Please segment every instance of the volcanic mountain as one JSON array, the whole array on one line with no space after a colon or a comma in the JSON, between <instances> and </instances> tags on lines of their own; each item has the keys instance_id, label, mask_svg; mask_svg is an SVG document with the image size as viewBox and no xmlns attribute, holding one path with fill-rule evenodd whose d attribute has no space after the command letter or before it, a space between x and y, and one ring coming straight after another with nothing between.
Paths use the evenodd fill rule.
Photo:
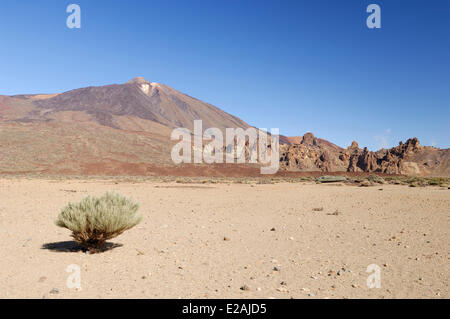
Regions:
<instances>
[{"instance_id":1,"label":"volcanic mountain","mask_svg":"<svg viewBox=\"0 0 450 319\"><path fill-rule=\"evenodd\" d=\"M204 127L216 127L222 130L229 127L239 127L247 129L250 125L212 105L189 96L162 84L150 82L140 76L126 83L77 89L58 94L0 96L0 173L108 174L118 175L151 173L153 165L164 166L173 164L170 155L171 146L175 143L170 140L170 135L174 127L184 127L192 130L194 121L201 118Z\"/></svg>"},{"instance_id":2,"label":"volcanic mountain","mask_svg":"<svg viewBox=\"0 0 450 319\"><path fill-rule=\"evenodd\" d=\"M0 174L37 174L108 175L143 175L174 174L170 152L174 142L170 140L171 131L178 126L193 129L194 120L202 119L204 128L216 127L222 130L239 127L245 129L252 126L242 120L221 110L214 106L182 93L166 85L147 81L140 76L126 83L76 89L58 94L0 96ZM356 147L344 149L328 141L316 138L310 133L300 137L280 137L281 149L280 155L281 169L288 171L377 171L387 173L443 174L449 175L449 151L423 147L416 143L414 147L406 146L390 151L369 152ZM207 174L229 174L236 166L224 171L208 165Z\"/></svg>"},{"instance_id":3,"label":"volcanic mountain","mask_svg":"<svg viewBox=\"0 0 450 319\"><path fill-rule=\"evenodd\" d=\"M221 129L228 127L250 127L245 122L211 105L198 100L162 84L149 82L140 76L126 83L96 87L81 88L53 96L47 99L40 98L33 102L38 111L33 114L38 116L33 120L42 120L49 119L52 114L69 111L82 112L90 115L94 121L99 124L118 129L124 129L121 117L137 118L157 123L171 128L176 127L184 127L192 129L194 119L202 119L205 127L217 127ZM29 115L21 120L29 120L33 118Z\"/></svg>"}]
</instances>

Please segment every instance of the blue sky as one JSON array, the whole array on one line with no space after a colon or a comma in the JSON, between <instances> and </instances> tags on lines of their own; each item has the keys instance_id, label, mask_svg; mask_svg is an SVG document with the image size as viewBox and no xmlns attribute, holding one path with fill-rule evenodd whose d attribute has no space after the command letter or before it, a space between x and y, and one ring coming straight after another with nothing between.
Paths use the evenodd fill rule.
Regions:
<instances>
[{"instance_id":1,"label":"blue sky","mask_svg":"<svg viewBox=\"0 0 450 319\"><path fill-rule=\"evenodd\" d=\"M278 127L283 135L303 135L308 130L343 147L355 140L371 149L397 145L399 141L416 136L422 144L450 148L450 0L341 0L293 0L225 0L154 1L134 0L123 1L89 0L1 0L0 5L0 94L41 93L61 92L80 87L125 82L136 76L142 76L150 81L164 83L190 95L213 104L253 125L265 128ZM82 27L78 30L66 28L66 6L72 3L80 4L82 12ZM366 7L373 2L381 6L382 29L368 29L366 25Z\"/></svg>"}]
</instances>

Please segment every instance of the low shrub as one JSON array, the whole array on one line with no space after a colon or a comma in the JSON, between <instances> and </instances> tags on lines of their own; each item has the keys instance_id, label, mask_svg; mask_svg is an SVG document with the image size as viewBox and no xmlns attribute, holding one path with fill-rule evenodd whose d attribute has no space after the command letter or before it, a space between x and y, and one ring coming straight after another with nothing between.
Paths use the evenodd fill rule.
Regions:
<instances>
[{"instance_id":1,"label":"low shrub","mask_svg":"<svg viewBox=\"0 0 450 319\"><path fill-rule=\"evenodd\" d=\"M446 184L448 179L444 178L434 177L435 178L431 178L427 179L427 181L428 185L433 186L439 186L444 187Z\"/></svg>"},{"instance_id":2,"label":"low shrub","mask_svg":"<svg viewBox=\"0 0 450 319\"><path fill-rule=\"evenodd\" d=\"M72 231L72 236L76 242L84 247L91 252L96 252L101 251L104 246L106 241L119 235L138 224L142 220L142 216L138 212L139 205L131 200L118 194L108 193L98 198L88 196L78 203L70 203L63 208L55 222L57 226L66 228Z\"/></svg>"},{"instance_id":3,"label":"low shrub","mask_svg":"<svg viewBox=\"0 0 450 319\"><path fill-rule=\"evenodd\" d=\"M327 183L338 182L342 182L347 181L347 178L343 176L322 176L318 178L317 177L316 182L321 183Z\"/></svg>"},{"instance_id":4,"label":"low shrub","mask_svg":"<svg viewBox=\"0 0 450 319\"><path fill-rule=\"evenodd\" d=\"M275 184L275 180L274 179L264 178L259 178L256 183L259 184Z\"/></svg>"},{"instance_id":5,"label":"low shrub","mask_svg":"<svg viewBox=\"0 0 450 319\"><path fill-rule=\"evenodd\" d=\"M373 185L372 182L371 182L368 180L364 180L360 183L360 187L369 187Z\"/></svg>"},{"instance_id":6,"label":"low shrub","mask_svg":"<svg viewBox=\"0 0 450 319\"><path fill-rule=\"evenodd\" d=\"M367 177L367 181L368 180L371 182L375 183L384 184L385 182L385 181L381 176L375 175L371 175Z\"/></svg>"}]
</instances>

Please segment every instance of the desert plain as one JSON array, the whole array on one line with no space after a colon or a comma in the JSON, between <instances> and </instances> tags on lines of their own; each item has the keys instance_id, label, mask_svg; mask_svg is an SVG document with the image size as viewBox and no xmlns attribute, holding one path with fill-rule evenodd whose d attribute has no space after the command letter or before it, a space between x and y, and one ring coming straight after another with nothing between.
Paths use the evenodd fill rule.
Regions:
<instances>
[{"instance_id":1,"label":"desert plain","mask_svg":"<svg viewBox=\"0 0 450 319\"><path fill-rule=\"evenodd\" d=\"M143 182L94 179L43 179L14 177L0 179L0 221L1 225L0 298L319 298L449 298L450 208L450 194L447 187L408 187L404 185L380 185L369 187L335 184L317 184L310 182L265 184L251 183L189 183L163 182L152 180ZM131 197L139 203L144 220L134 228L111 240L112 249L96 254L86 253L72 242L69 231L55 226L54 221L61 208L69 202L76 202L88 195L101 195L107 191L113 191ZM71 264L80 266L81 286L78 290L66 285L70 273L66 271ZM369 288L367 267L374 264L380 267L381 288Z\"/></svg>"}]
</instances>

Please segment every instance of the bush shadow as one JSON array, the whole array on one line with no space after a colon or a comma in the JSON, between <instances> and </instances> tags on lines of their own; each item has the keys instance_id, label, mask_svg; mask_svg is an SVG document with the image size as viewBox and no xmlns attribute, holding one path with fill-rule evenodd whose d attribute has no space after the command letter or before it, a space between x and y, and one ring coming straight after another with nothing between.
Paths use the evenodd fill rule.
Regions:
<instances>
[{"instance_id":1,"label":"bush shadow","mask_svg":"<svg viewBox=\"0 0 450 319\"><path fill-rule=\"evenodd\" d=\"M41 249L44 249L49 250L55 252L88 252L88 249L80 245L74 241L60 241L62 242L58 242L46 243L42 245ZM97 252L103 252L117 248L123 246L122 244L112 243L107 242L109 243L105 243L104 247L100 250Z\"/></svg>"}]
</instances>

